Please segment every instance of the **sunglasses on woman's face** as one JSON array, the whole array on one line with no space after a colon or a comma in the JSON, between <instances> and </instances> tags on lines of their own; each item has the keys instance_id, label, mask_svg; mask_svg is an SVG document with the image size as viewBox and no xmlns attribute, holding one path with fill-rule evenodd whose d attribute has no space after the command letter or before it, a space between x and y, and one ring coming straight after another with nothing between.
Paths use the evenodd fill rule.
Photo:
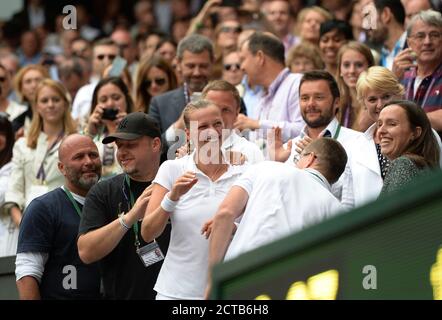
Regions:
<instances>
[{"instance_id":1,"label":"sunglasses on woman's face","mask_svg":"<svg viewBox=\"0 0 442 320\"><path fill-rule=\"evenodd\" d=\"M232 69L232 71L236 70L240 70L240 64L224 64L224 69L227 71L231 71Z\"/></svg>"},{"instance_id":2,"label":"sunglasses on woman's face","mask_svg":"<svg viewBox=\"0 0 442 320\"><path fill-rule=\"evenodd\" d=\"M145 82L146 86L149 87L153 84L151 83L154 82L157 86L161 86L165 84L166 83L166 79L164 78L154 78L153 81L149 79L146 79Z\"/></svg>"},{"instance_id":3,"label":"sunglasses on woman's face","mask_svg":"<svg viewBox=\"0 0 442 320\"><path fill-rule=\"evenodd\" d=\"M236 33L240 33L242 30L243 29L239 26L235 27L231 26L224 26L220 28L220 32L230 33L228 32Z\"/></svg>"},{"instance_id":4,"label":"sunglasses on woman's face","mask_svg":"<svg viewBox=\"0 0 442 320\"><path fill-rule=\"evenodd\" d=\"M99 55L97 55L98 60L103 60L106 56L110 61L111 59L111 61L115 59L116 55L108 54L110 55L101 54Z\"/></svg>"}]
</instances>

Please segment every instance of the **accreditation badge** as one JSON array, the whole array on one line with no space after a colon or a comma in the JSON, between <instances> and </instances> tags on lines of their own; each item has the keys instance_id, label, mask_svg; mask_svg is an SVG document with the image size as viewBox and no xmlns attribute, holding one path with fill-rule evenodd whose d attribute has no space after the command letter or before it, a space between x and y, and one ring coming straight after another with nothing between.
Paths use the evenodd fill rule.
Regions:
<instances>
[{"instance_id":1,"label":"accreditation badge","mask_svg":"<svg viewBox=\"0 0 442 320\"><path fill-rule=\"evenodd\" d=\"M160 261L164 260L164 255L161 250L157 242L153 240L153 242L142 247L137 250L137 253L145 266L146 267L148 267Z\"/></svg>"}]
</instances>

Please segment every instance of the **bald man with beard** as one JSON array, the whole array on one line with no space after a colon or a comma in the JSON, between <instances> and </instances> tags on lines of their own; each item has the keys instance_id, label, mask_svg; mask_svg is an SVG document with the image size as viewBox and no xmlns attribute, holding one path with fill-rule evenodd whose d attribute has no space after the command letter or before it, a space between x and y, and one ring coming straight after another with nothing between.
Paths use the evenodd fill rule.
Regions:
<instances>
[{"instance_id":1,"label":"bald man with beard","mask_svg":"<svg viewBox=\"0 0 442 320\"><path fill-rule=\"evenodd\" d=\"M77 236L85 197L90 188L97 183L101 175L101 163L97 147L90 137L74 134L65 138L59 148L59 159L58 168L65 178L63 186L33 200L25 211L20 227L16 263L16 278L20 299L100 299L100 276L97 264L86 265L79 259L77 247Z\"/></svg>"}]
</instances>

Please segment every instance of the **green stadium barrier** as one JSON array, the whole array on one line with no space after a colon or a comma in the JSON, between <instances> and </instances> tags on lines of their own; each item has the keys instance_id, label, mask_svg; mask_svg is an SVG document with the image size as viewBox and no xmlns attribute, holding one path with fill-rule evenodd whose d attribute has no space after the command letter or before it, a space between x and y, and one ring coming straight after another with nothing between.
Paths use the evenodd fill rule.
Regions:
<instances>
[{"instance_id":1,"label":"green stadium barrier","mask_svg":"<svg viewBox=\"0 0 442 320\"><path fill-rule=\"evenodd\" d=\"M305 299L442 299L442 172L438 171L421 177L401 190L365 206L340 215L294 234L244 254L233 260L215 266L213 274L212 299L276 299L280 300Z\"/></svg>"},{"instance_id":2,"label":"green stadium barrier","mask_svg":"<svg viewBox=\"0 0 442 320\"><path fill-rule=\"evenodd\" d=\"M15 256L10 256L6 257L1 257L0 260L0 300L11 300L18 299L18 292L16 287L15 274Z\"/></svg>"}]
</instances>

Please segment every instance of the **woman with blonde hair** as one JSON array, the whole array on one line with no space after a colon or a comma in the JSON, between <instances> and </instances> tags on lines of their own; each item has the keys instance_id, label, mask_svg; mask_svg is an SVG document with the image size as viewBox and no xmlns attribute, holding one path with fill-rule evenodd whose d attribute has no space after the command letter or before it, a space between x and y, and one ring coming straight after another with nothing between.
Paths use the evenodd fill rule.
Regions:
<instances>
[{"instance_id":1,"label":"woman with blonde hair","mask_svg":"<svg viewBox=\"0 0 442 320\"><path fill-rule=\"evenodd\" d=\"M355 130L362 131L359 125L362 107L356 97L356 84L361 73L375 64L373 56L370 49L365 45L354 41L352 41L342 46L338 53L338 72L335 76L338 84L341 96L338 117L339 122L344 126Z\"/></svg>"},{"instance_id":2,"label":"woman with blonde hair","mask_svg":"<svg viewBox=\"0 0 442 320\"><path fill-rule=\"evenodd\" d=\"M145 241L152 241L162 233L170 217L172 228L171 238L167 254L159 275L154 289L157 293L157 300L196 299L203 299L208 276L208 242L201 233L201 229L204 223L213 217L218 207L232 185L244 170L244 165L233 166L226 162L221 151L222 133L224 126L220 108L211 102L204 100L198 100L187 105L183 112L187 138L196 147L192 153L181 158L164 162L161 166L153 182L152 194L142 224L141 234Z\"/></svg>"},{"instance_id":3,"label":"woman with blonde hair","mask_svg":"<svg viewBox=\"0 0 442 320\"><path fill-rule=\"evenodd\" d=\"M40 82L44 79L49 78L49 74L46 68L40 65L34 65L30 64L20 69L16 75L13 82L15 91L19 100L18 102L26 106L27 110L13 120L12 125L17 137L22 137L29 127L34 113L33 105L35 98L36 90Z\"/></svg>"},{"instance_id":4,"label":"woman with blonde hair","mask_svg":"<svg viewBox=\"0 0 442 320\"><path fill-rule=\"evenodd\" d=\"M58 169L58 149L63 137L76 132L75 124L70 113L71 101L66 89L60 83L50 79L44 79L38 86L35 92L35 102L33 103L35 112L26 138L20 138L14 145L12 158L13 168L5 198L4 208L11 217L18 229L24 210L33 199L58 187L64 183L64 178Z\"/></svg>"},{"instance_id":5,"label":"woman with blonde hair","mask_svg":"<svg viewBox=\"0 0 442 320\"><path fill-rule=\"evenodd\" d=\"M377 118L384 105L395 98L395 100L403 98L405 93L404 87L400 83L394 73L385 67L378 66L374 66L361 73L357 82L356 87L357 100L363 108L360 118L359 127L361 131L366 131L371 125L377 121Z\"/></svg>"}]
</instances>

